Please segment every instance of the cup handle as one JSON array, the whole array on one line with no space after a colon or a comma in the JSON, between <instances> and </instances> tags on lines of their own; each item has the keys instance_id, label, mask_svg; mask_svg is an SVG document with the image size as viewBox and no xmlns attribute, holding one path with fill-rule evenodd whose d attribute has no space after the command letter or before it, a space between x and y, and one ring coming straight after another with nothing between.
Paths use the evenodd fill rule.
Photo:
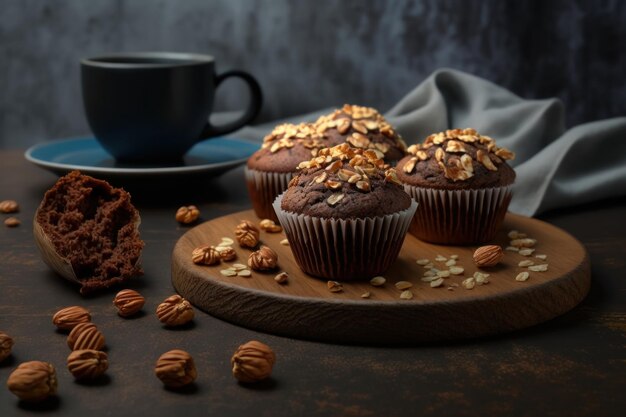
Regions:
<instances>
[{"instance_id":1,"label":"cup handle","mask_svg":"<svg viewBox=\"0 0 626 417\"><path fill-rule=\"evenodd\" d=\"M207 123L202 131L200 140L215 136L219 136L236 130L252 121L256 117L260 110L263 101L263 97L261 89L255 78L251 75L243 71L235 70L231 70L217 76L216 81L216 88L226 79L230 77L239 77L245 81L250 90L250 101L248 107L243 115L238 119L220 126L215 126Z\"/></svg>"}]
</instances>

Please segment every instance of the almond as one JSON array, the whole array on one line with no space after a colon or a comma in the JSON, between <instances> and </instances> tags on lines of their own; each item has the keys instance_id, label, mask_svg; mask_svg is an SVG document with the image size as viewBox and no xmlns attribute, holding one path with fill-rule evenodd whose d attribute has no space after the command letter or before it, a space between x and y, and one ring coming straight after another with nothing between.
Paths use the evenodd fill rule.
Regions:
<instances>
[{"instance_id":1,"label":"almond","mask_svg":"<svg viewBox=\"0 0 626 417\"><path fill-rule=\"evenodd\" d=\"M493 267L499 263L503 256L503 251L501 247L497 245L489 245L480 247L475 251L473 255L473 259L477 267Z\"/></svg>"}]
</instances>

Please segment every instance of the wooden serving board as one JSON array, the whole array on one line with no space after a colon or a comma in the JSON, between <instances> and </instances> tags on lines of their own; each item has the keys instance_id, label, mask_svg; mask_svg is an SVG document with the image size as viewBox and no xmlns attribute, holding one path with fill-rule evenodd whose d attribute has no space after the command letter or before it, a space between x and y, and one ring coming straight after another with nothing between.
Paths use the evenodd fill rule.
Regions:
<instances>
[{"instance_id":1,"label":"wooden serving board","mask_svg":"<svg viewBox=\"0 0 626 417\"><path fill-rule=\"evenodd\" d=\"M488 284L468 290L461 285L462 280L480 270L473 264L472 255L476 247L441 246L425 243L408 234L398 259L384 275L388 282L382 287L374 287L368 282L344 283L342 292L332 294L327 287L327 282L304 274L295 263L289 246L279 244L285 237L284 233L261 232L261 241L278 253L279 269L270 273L253 272L251 277L226 277L219 272L235 263L245 264L251 251L234 244L239 259L215 266L201 266L191 263L191 253L194 248L206 244L218 245L224 236L234 239L234 229L243 218L258 223L259 219L249 210L218 218L196 226L181 237L174 248L172 260L172 281L176 290L200 309L227 321L261 331L293 337L340 343L387 344L408 344L474 337L511 331L546 321L570 310L584 298L590 287L590 265L586 250L575 238L559 228L538 220L508 213L500 233L492 243L507 247L509 242L507 231L518 230L537 240L535 254L547 254L547 261L507 251L500 265L482 271L490 274ZM442 287L433 288L421 279L426 269L416 263L417 259L429 258L438 269L447 269L442 262L433 261L439 254L448 259L451 255L458 255L457 265L465 269L464 275L447 277ZM517 273L528 270L517 265L525 259L550 266L547 272L530 272L530 279L524 282L515 281ZM403 300L393 283L403 280L413 283L411 300ZM280 270L289 273L289 283L280 286L273 278ZM366 300L360 296L367 292L371 295Z\"/></svg>"}]
</instances>

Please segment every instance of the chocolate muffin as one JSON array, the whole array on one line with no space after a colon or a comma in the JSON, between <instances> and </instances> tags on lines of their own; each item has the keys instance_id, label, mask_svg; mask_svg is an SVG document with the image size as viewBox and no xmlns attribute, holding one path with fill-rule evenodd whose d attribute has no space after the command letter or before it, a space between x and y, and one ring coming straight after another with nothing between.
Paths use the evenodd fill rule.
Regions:
<instances>
[{"instance_id":1,"label":"chocolate muffin","mask_svg":"<svg viewBox=\"0 0 626 417\"><path fill-rule=\"evenodd\" d=\"M344 281L370 278L383 273L397 258L417 204L404 192L394 169L389 167L373 150L356 149L345 143L331 148L321 149L316 157L299 165L300 173L291 180L287 190L274 203L274 208L289 240L295 260L304 272L317 277Z\"/></svg>"},{"instance_id":2,"label":"chocolate muffin","mask_svg":"<svg viewBox=\"0 0 626 417\"><path fill-rule=\"evenodd\" d=\"M266 218L278 221L272 205L277 196L285 190L289 182L295 174L298 164L316 155L318 150L327 146L327 140L316 133L315 128L310 124L303 123L298 125L288 124L282 124L278 126L268 135L264 139L262 148L251 156L248 160L245 171L247 188L255 212L260 219Z\"/></svg>"},{"instance_id":3,"label":"chocolate muffin","mask_svg":"<svg viewBox=\"0 0 626 417\"><path fill-rule=\"evenodd\" d=\"M75 170L62 178L47 192L35 214L34 225L35 240L47 264L65 277L81 285L81 293L85 294L120 283L143 273L139 263L141 253L144 243L140 238L138 227L140 221L139 212L132 206L130 194L122 189L113 187L105 181L86 176Z\"/></svg>"},{"instance_id":4,"label":"chocolate muffin","mask_svg":"<svg viewBox=\"0 0 626 417\"><path fill-rule=\"evenodd\" d=\"M478 134L475 129L454 129L431 135L421 144L411 145L408 149L409 154L399 162L397 167L398 177L405 185L405 189L420 205L410 226L410 233L425 241L443 244L471 244L482 243L493 239L504 218L512 196L511 187L515 179L515 171L505 162L515 157L511 151L497 146L492 138Z\"/></svg>"},{"instance_id":5,"label":"chocolate muffin","mask_svg":"<svg viewBox=\"0 0 626 417\"><path fill-rule=\"evenodd\" d=\"M345 104L342 109L338 109L328 115L321 116L314 124L317 132L327 138L330 146L337 145L346 142L356 148L375 150L378 157L394 166L406 153L406 146L402 138L378 111L372 108Z\"/></svg>"}]
</instances>

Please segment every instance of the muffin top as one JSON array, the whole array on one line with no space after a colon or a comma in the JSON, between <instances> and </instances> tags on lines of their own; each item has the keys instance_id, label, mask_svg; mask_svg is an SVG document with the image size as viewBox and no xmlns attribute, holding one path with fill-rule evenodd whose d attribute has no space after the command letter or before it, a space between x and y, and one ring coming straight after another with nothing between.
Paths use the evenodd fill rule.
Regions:
<instances>
[{"instance_id":1,"label":"muffin top","mask_svg":"<svg viewBox=\"0 0 626 417\"><path fill-rule=\"evenodd\" d=\"M295 172L298 165L301 161L309 160L312 156L316 156L319 149L329 146L327 139L317 133L315 128L312 124L306 123L298 124L282 124L275 127L273 131L264 138L261 149L256 152L248 159L247 168L261 171L286 173L291 172Z\"/></svg>"},{"instance_id":2,"label":"muffin top","mask_svg":"<svg viewBox=\"0 0 626 417\"><path fill-rule=\"evenodd\" d=\"M400 136L378 111L372 108L345 104L342 109L338 109L328 115L321 116L314 124L317 132L327 138L331 147L346 142L355 148L368 149L374 150L379 158L394 164L406 154L406 145Z\"/></svg>"},{"instance_id":3,"label":"muffin top","mask_svg":"<svg viewBox=\"0 0 626 417\"><path fill-rule=\"evenodd\" d=\"M291 181L281 203L281 208L286 211L315 217L340 219L374 217L387 215L407 209L411 203L411 199L404 191L394 168L390 168L373 150L367 150L351 147L347 142L333 147L321 149L313 159L299 163L300 172Z\"/></svg>"},{"instance_id":4,"label":"muffin top","mask_svg":"<svg viewBox=\"0 0 626 417\"><path fill-rule=\"evenodd\" d=\"M412 145L406 150L409 154L399 162L397 168L398 178L406 184L423 187L454 190L459 189L477 189L504 186L512 184L515 178L515 171L505 162L514 158L514 153L504 148L499 148L492 138L478 134L473 128L453 129L431 135L421 144Z\"/></svg>"}]
</instances>

